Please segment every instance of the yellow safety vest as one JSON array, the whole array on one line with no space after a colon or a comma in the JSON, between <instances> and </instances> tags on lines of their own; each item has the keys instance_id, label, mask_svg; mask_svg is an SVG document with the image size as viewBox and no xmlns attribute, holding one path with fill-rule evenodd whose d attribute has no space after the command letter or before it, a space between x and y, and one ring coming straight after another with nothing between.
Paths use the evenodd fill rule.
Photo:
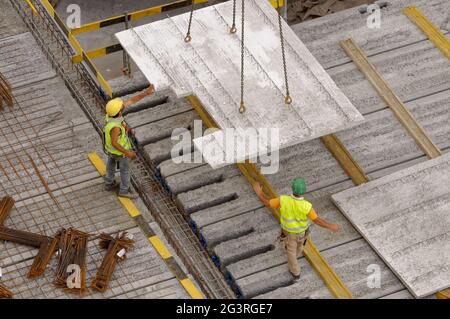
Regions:
<instances>
[{"instance_id":1,"label":"yellow safety vest","mask_svg":"<svg viewBox=\"0 0 450 319\"><path fill-rule=\"evenodd\" d=\"M119 127L121 131L118 140L118 144L126 150L132 150L132 144L126 132L126 130L123 124L124 118L122 117L114 118L107 116L105 117L104 136L104 149L106 153L119 156L123 156L124 154L112 146L111 131L114 127Z\"/></svg>"},{"instance_id":2,"label":"yellow safety vest","mask_svg":"<svg viewBox=\"0 0 450 319\"><path fill-rule=\"evenodd\" d=\"M291 196L282 195L280 198L280 221L282 229L290 233L302 234L308 229L309 225L308 219L308 215L312 207L312 204L302 198L296 198Z\"/></svg>"}]
</instances>

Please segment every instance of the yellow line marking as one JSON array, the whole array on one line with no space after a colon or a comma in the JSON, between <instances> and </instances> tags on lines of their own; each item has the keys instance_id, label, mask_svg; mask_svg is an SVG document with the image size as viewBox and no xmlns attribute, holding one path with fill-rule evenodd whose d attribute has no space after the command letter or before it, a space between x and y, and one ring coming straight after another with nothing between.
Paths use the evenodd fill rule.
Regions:
<instances>
[{"instance_id":1,"label":"yellow line marking","mask_svg":"<svg viewBox=\"0 0 450 319\"><path fill-rule=\"evenodd\" d=\"M118 196L118 201L122 204L132 218L139 216L141 214L139 210L135 205L133 201L127 198L122 197ZM97 153L93 152L88 154L88 157L101 176L105 176L106 172L106 166L103 161Z\"/></svg>"},{"instance_id":2,"label":"yellow line marking","mask_svg":"<svg viewBox=\"0 0 450 319\"><path fill-rule=\"evenodd\" d=\"M415 6L411 6L404 8L403 12L410 20L418 26L421 30L438 49L440 49L447 58L450 59L450 40Z\"/></svg>"},{"instance_id":3,"label":"yellow line marking","mask_svg":"<svg viewBox=\"0 0 450 319\"><path fill-rule=\"evenodd\" d=\"M148 239L155 249L160 255L163 259L167 259L171 257L172 257L172 255L165 245L159 237L160 236L154 235L156 236L149 237Z\"/></svg>"},{"instance_id":4,"label":"yellow line marking","mask_svg":"<svg viewBox=\"0 0 450 319\"><path fill-rule=\"evenodd\" d=\"M201 293L192 282L189 278L187 278L180 281L180 282L185 289L193 299L204 299L203 295Z\"/></svg>"},{"instance_id":5,"label":"yellow line marking","mask_svg":"<svg viewBox=\"0 0 450 319\"><path fill-rule=\"evenodd\" d=\"M304 256L309 261L313 268L318 274L335 297L341 299L349 299L353 298L352 294L345 284L335 272L313 243L311 239L309 239L304 250ZM238 163L237 166L246 179L251 184L255 181L257 181L262 185L263 191L267 197L272 198L279 197L272 187L267 179L261 174L256 165L247 161L244 163ZM209 127L219 127L203 107L200 101L194 96L189 96L187 99L198 113L203 122ZM279 220L279 211L271 208L270 210L278 222Z\"/></svg>"},{"instance_id":6,"label":"yellow line marking","mask_svg":"<svg viewBox=\"0 0 450 319\"><path fill-rule=\"evenodd\" d=\"M155 235L148 238L149 243L151 244L161 257L164 261L165 260L173 256L159 236ZM179 281L187 292L194 299L202 299L204 298L202 294L190 280L187 278ZM88 158L99 173L103 177L106 173L106 167L103 161L100 157L96 152L88 153ZM132 200L118 196L119 200L124 207L132 218L134 218L142 214L140 212Z\"/></svg>"},{"instance_id":7,"label":"yellow line marking","mask_svg":"<svg viewBox=\"0 0 450 319\"><path fill-rule=\"evenodd\" d=\"M89 159L102 177L106 175L106 166L103 161L97 153L93 152L91 153L89 153L88 156Z\"/></svg>"},{"instance_id":8,"label":"yellow line marking","mask_svg":"<svg viewBox=\"0 0 450 319\"><path fill-rule=\"evenodd\" d=\"M142 214L140 212L138 209L135 205L133 201L131 199L118 196L118 199L127 211L132 218L133 216L133 218L138 216Z\"/></svg>"}]
</instances>

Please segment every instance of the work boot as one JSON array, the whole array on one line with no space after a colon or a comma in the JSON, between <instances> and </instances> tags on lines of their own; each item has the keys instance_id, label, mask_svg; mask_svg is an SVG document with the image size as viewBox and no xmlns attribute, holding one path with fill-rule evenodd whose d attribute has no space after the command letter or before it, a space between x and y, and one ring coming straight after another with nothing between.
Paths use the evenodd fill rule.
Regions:
<instances>
[{"instance_id":1,"label":"work boot","mask_svg":"<svg viewBox=\"0 0 450 319\"><path fill-rule=\"evenodd\" d=\"M293 277L293 281L294 283L299 281L300 279L300 275L295 275L291 273L292 277Z\"/></svg>"},{"instance_id":2,"label":"work boot","mask_svg":"<svg viewBox=\"0 0 450 319\"><path fill-rule=\"evenodd\" d=\"M132 199L135 199L139 197L139 195L130 189L129 190L125 192L121 191L119 191L118 196L121 197Z\"/></svg>"},{"instance_id":3,"label":"work boot","mask_svg":"<svg viewBox=\"0 0 450 319\"><path fill-rule=\"evenodd\" d=\"M118 184L114 182L113 184L105 184L104 189L106 191L114 191L115 189L116 187L117 189Z\"/></svg>"}]
</instances>

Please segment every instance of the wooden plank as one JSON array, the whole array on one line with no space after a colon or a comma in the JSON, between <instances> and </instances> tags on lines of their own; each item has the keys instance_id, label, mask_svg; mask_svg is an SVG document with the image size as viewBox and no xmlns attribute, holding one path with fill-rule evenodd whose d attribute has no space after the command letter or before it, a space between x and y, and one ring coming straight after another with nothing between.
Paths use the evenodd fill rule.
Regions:
<instances>
[{"instance_id":1,"label":"wooden plank","mask_svg":"<svg viewBox=\"0 0 450 319\"><path fill-rule=\"evenodd\" d=\"M424 129L423 129L403 103L379 73L373 64L369 61L367 57L358 45L351 38L340 42L341 45L345 51L376 90L380 96L394 113L400 122L414 139L419 146L429 158L434 158L441 155L441 152L428 136Z\"/></svg>"},{"instance_id":2,"label":"wooden plank","mask_svg":"<svg viewBox=\"0 0 450 319\"><path fill-rule=\"evenodd\" d=\"M404 14L415 24L419 27L419 28L429 39L449 60L450 58L450 40L415 6L410 6L403 10Z\"/></svg>"},{"instance_id":3,"label":"wooden plank","mask_svg":"<svg viewBox=\"0 0 450 319\"><path fill-rule=\"evenodd\" d=\"M321 137L321 140L330 152L335 158L349 177L351 178L355 185L359 185L365 183L369 181L369 179L362 169L354 159L339 139L333 134L332 134Z\"/></svg>"}]
</instances>

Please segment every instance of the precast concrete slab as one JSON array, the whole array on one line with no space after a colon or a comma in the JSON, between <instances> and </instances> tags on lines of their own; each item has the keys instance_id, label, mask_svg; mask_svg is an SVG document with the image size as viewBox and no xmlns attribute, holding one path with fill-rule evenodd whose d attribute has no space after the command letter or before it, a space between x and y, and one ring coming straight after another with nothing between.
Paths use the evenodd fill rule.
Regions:
<instances>
[{"instance_id":1,"label":"precast concrete slab","mask_svg":"<svg viewBox=\"0 0 450 319\"><path fill-rule=\"evenodd\" d=\"M358 43L369 57L387 51L404 47L410 44L426 40L426 36L402 12L403 8L410 6L416 6L437 26L445 32L445 24L450 8L450 3L446 0L397 0L388 2L388 6L380 10L380 24L376 26L370 13L361 14L356 7L292 26L295 33L304 43L325 69L350 62L351 60L340 46L339 41L348 38L352 38Z\"/></svg>"},{"instance_id":2,"label":"precast concrete slab","mask_svg":"<svg viewBox=\"0 0 450 319\"><path fill-rule=\"evenodd\" d=\"M281 50L277 14L268 2L251 0L247 2L247 42L245 46L246 73L247 83L245 94L248 111L244 114L239 114L240 52L240 34L229 34L232 12L232 1L198 10L195 13L192 25L193 40L189 43L183 42L183 33L187 27L188 15L177 16L119 33L116 36L150 82L154 82L157 88L171 87L179 97L194 94L199 98L208 112L221 128L255 129L249 134L261 140L261 148L269 142L261 133L255 133L257 129L272 128L279 130L279 145L271 145L276 149L282 149L323 135L341 130L362 121L362 117L319 64L303 44L283 21L287 60L290 67L291 92L293 103L287 108L284 103L283 66L281 60ZM235 152L220 147L217 132L208 137L202 137L194 140L197 146L204 144L226 153ZM246 132L238 130L235 137L247 146L247 151L237 155L234 161L240 161L255 154L246 140ZM221 166L220 160L208 151L204 151L205 160L215 168Z\"/></svg>"},{"instance_id":3,"label":"precast concrete slab","mask_svg":"<svg viewBox=\"0 0 450 319\"><path fill-rule=\"evenodd\" d=\"M336 194L332 196L334 202L389 266L405 284L415 297L424 297L450 286L450 243L449 239L450 229L449 201L450 183L450 154L446 154L439 157L394 173L357 187Z\"/></svg>"}]
</instances>

